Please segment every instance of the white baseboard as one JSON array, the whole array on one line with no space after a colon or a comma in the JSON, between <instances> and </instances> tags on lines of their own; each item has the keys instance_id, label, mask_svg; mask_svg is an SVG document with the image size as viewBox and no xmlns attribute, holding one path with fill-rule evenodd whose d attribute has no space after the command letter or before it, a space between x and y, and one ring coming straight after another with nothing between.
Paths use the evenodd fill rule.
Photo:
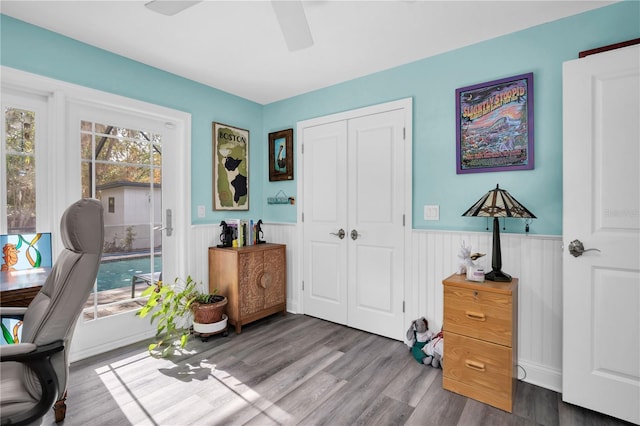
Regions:
<instances>
[{"instance_id":1,"label":"white baseboard","mask_svg":"<svg viewBox=\"0 0 640 426\"><path fill-rule=\"evenodd\" d=\"M290 299L287 300L287 305L286 309L288 313L297 314L297 313L301 313L299 309L299 307L297 301Z\"/></svg>"},{"instance_id":2,"label":"white baseboard","mask_svg":"<svg viewBox=\"0 0 640 426\"><path fill-rule=\"evenodd\" d=\"M518 378L525 382L561 393L562 391L562 373L561 371L537 364L525 361L519 360Z\"/></svg>"},{"instance_id":3,"label":"white baseboard","mask_svg":"<svg viewBox=\"0 0 640 426\"><path fill-rule=\"evenodd\" d=\"M94 345L90 347L82 349L78 349L72 345L72 347L69 358L70 362L74 362L97 355L122 347L145 340L151 338L155 335L155 329L147 332L127 336L126 338L115 340L111 340L98 345Z\"/></svg>"}]
</instances>

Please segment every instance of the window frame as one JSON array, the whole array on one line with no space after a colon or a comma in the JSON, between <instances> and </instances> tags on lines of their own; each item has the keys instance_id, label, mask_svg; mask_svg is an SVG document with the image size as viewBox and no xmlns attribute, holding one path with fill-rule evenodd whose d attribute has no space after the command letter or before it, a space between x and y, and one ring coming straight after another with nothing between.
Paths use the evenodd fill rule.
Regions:
<instances>
[{"instance_id":1,"label":"window frame","mask_svg":"<svg viewBox=\"0 0 640 426\"><path fill-rule=\"evenodd\" d=\"M29 91L3 87L1 104L3 115L2 134L0 146L0 193L4 194L0 203L0 234L8 233L6 193L7 195L6 140L7 136L6 131L5 109L10 108L34 111L36 124L34 146L34 155L36 166L35 184L36 202L36 227L35 232L52 232L52 222L49 214L50 208L52 178L50 174L51 168L48 161L51 144L51 130L49 116L51 108L51 97L46 94Z\"/></svg>"}]
</instances>

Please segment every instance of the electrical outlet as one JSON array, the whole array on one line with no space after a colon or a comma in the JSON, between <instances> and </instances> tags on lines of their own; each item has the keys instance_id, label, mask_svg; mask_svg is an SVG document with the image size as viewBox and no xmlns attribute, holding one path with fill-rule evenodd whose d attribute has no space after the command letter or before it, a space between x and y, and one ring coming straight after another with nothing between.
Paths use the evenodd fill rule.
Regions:
<instances>
[{"instance_id":1,"label":"electrical outlet","mask_svg":"<svg viewBox=\"0 0 640 426\"><path fill-rule=\"evenodd\" d=\"M198 218L204 218L205 216L205 206L203 205L199 205L198 208Z\"/></svg>"},{"instance_id":2,"label":"electrical outlet","mask_svg":"<svg viewBox=\"0 0 640 426\"><path fill-rule=\"evenodd\" d=\"M425 205L424 208L424 220L429 221L439 221L439 205Z\"/></svg>"}]
</instances>

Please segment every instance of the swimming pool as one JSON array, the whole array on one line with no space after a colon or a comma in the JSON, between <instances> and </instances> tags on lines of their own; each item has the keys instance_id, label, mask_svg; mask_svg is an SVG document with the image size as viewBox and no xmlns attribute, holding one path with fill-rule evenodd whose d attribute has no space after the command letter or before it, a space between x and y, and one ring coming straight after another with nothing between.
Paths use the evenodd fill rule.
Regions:
<instances>
[{"instance_id":1,"label":"swimming pool","mask_svg":"<svg viewBox=\"0 0 640 426\"><path fill-rule=\"evenodd\" d=\"M97 277L98 291L106 290L124 287L131 287L131 282L133 275L137 274L150 272L150 261L148 256L143 257L131 257L114 260L103 260L100 266ZM162 271L162 259L160 255L154 256L154 272Z\"/></svg>"}]
</instances>

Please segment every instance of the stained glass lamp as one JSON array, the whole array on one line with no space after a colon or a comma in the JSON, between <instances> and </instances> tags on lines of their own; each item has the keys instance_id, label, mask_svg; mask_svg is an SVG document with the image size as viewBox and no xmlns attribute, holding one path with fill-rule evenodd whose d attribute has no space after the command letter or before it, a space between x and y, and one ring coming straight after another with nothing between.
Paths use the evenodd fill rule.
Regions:
<instances>
[{"instance_id":1,"label":"stained glass lamp","mask_svg":"<svg viewBox=\"0 0 640 426\"><path fill-rule=\"evenodd\" d=\"M492 281L507 282L511 281L511 276L501 271L502 266L498 217L503 217L526 218L536 218L536 216L514 198L505 190L496 185L496 188L488 192L482 197L470 208L461 216L486 217L493 217L493 238L492 261L492 271L485 274L485 279Z\"/></svg>"}]
</instances>

